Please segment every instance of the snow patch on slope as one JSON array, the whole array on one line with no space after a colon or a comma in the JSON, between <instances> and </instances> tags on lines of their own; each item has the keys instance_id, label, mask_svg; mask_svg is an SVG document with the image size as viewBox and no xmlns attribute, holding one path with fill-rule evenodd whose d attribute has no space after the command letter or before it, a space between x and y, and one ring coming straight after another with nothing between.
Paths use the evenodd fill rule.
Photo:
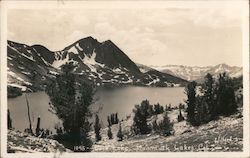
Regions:
<instances>
[{"instance_id":1,"label":"snow patch on slope","mask_svg":"<svg viewBox=\"0 0 250 158\"><path fill-rule=\"evenodd\" d=\"M96 62L95 57L96 59L96 53L94 49L93 52L91 56L90 57L85 55L85 56L82 60L84 64L88 66L92 72L98 73L96 67L97 66L103 67L106 65Z\"/></svg>"},{"instance_id":2,"label":"snow patch on slope","mask_svg":"<svg viewBox=\"0 0 250 158\"><path fill-rule=\"evenodd\" d=\"M159 80L161 79L157 78L152 81L146 84L146 85L150 85L154 84L161 81Z\"/></svg>"},{"instance_id":3,"label":"snow patch on slope","mask_svg":"<svg viewBox=\"0 0 250 158\"><path fill-rule=\"evenodd\" d=\"M68 54L67 54L65 59L62 60L58 59L60 60L55 60L52 65L52 66L56 68L61 68L59 67L65 64L69 61L69 57Z\"/></svg>"},{"instance_id":4,"label":"snow patch on slope","mask_svg":"<svg viewBox=\"0 0 250 158\"><path fill-rule=\"evenodd\" d=\"M19 54L32 61L35 61L33 57L34 56L28 56L23 53L20 52L16 49L12 47L10 47L11 49L15 51Z\"/></svg>"},{"instance_id":5,"label":"snow patch on slope","mask_svg":"<svg viewBox=\"0 0 250 158\"><path fill-rule=\"evenodd\" d=\"M77 43L76 46L80 51L84 51L83 50L79 45L79 43Z\"/></svg>"},{"instance_id":6,"label":"snow patch on slope","mask_svg":"<svg viewBox=\"0 0 250 158\"><path fill-rule=\"evenodd\" d=\"M79 54L79 53L75 46L71 47L68 51L69 52L71 52L75 54Z\"/></svg>"},{"instance_id":7,"label":"snow patch on slope","mask_svg":"<svg viewBox=\"0 0 250 158\"><path fill-rule=\"evenodd\" d=\"M26 91L27 89L27 87L25 86L20 85L12 83L8 83L8 86L20 88L22 91Z\"/></svg>"}]
</instances>

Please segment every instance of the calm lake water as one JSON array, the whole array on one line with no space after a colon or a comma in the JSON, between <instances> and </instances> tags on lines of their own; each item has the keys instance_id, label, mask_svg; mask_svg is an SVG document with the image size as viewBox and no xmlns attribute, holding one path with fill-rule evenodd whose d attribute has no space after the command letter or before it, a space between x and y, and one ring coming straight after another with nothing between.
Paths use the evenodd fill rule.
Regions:
<instances>
[{"instance_id":1,"label":"calm lake water","mask_svg":"<svg viewBox=\"0 0 250 158\"><path fill-rule=\"evenodd\" d=\"M99 108L99 116L102 124L105 125L107 124L107 117L109 114L118 112L118 115L120 120L131 114L135 104L140 104L141 100L148 99L151 104L159 103L164 106L167 104L178 105L179 103L183 103L186 98L183 87L171 88L162 88L140 87L126 87L124 88L119 88L110 90L104 89L97 91L94 97L95 102L91 105L91 109L96 112ZM49 107L49 98L45 92L38 92L36 93L31 93L27 94L28 99L30 104L30 108L31 120L34 128L36 128L37 119L40 115L41 121L41 128L47 128L54 131L54 125L61 122L56 115L48 111ZM13 127L18 130L22 131L29 126L28 122L26 101L24 95L13 99L8 99L8 106L11 115Z\"/></svg>"}]
</instances>

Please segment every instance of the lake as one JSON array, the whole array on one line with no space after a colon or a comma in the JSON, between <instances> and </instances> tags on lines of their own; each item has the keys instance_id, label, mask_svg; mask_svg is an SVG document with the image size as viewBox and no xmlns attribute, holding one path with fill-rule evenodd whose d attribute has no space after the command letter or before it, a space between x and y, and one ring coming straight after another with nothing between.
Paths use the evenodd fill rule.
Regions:
<instances>
[{"instance_id":1,"label":"lake","mask_svg":"<svg viewBox=\"0 0 250 158\"><path fill-rule=\"evenodd\" d=\"M94 97L94 102L91 106L91 110L95 112L99 110L99 115L102 125L107 125L107 117L109 114L118 112L118 115L120 120L131 114L135 104L139 104L143 100L148 99L151 104L159 103L165 107L166 104L171 104L172 106L176 106L180 103L183 103L186 98L183 87L164 88L152 87L122 87L124 88L110 89L101 89L97 91ZM54 125L60 123L60 121L56 115L48 111L49 107L49 98L45 92L37 92L35 93L28 93L27 96L29 101L31 118L33 128L35 129L36 127L37 118L40 116L41 120L41 128L48 128L54 132ZM23 94L22 96L12 99L8 99L8 106L12 120L12 124L15 129L22 131L29 126L27 114L27 107L25 97Z\"/></svg>"}]
</instances>

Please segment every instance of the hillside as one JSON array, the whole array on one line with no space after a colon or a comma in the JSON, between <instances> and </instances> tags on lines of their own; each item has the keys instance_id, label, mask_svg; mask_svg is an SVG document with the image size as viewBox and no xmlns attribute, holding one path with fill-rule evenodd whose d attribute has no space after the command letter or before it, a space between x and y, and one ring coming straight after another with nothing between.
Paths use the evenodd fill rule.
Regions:
<instances>
[{"instance_id":1,"label":"hillside","mask_svg":"<svg viewBox=\"0 0 250 158\"><path fill-rule=\"evenodd\" d=\"M229 117L220 117L219 119L197 127L190 126L190 124L185 121L177 122L176 117L178 114L178 109L168 112L171 121L174 122L174 135L166 137L153 133L145 135L141 135L135 136L131 134L130 130L133 120L131 117L121 122L122 129L124 136L124 141L117 141L116 135L118 131L118 124L111 126L114 139L108 139L107 134L108 128L102 128L101 131L102 140L98 142L95 142L95 136L94 132L89 132L94 143L92 148L94 152L177 152L192 151L196 152L201 151L223 152L228 151L243 151L243 118L240 112ZM61 144L54 140L46 138L40 138L28 135L28 134L12 130L8 130L8 152L26 152L30 153L39 152L72 152L67 149ZM163 118L161 113L156 116L152 116L159 121ZM148 120L149 124L153 118Z\"/></svg>"},{"instance_id":2,"label":"hillside","mask_svg":"<svg viewBox=\"0 0 250 158\"><path fill-rule=\"evenodd\" d=\"M116 136L118 129L118 125L113 125L112 128L114 139L109 140L107 136L107 128L101 130L101 134L103 139L95 144L92 149L96 152L146 152L154 152L158 151L162 152L166 152L199 151L211 151L215 152L236 151L243 151L243 119L240 113L233 115L229 117L222 117L218 120L209 122L210 123L197 127L193 127L189 125L186 121L177 122L176 117L178 113L178 110L174 110L169 113L170 119L175 122L174 127L175 132L174 136L164 137L157 134L152 134L136 136L130 136L129 130L132 123L132 118L122 122L122 128L125 135L125 140L118 142ZM161 119L162 115L158 115L158 119ZM94 140L94 133L91 134Z\"/></svg>"},{"instance_id":3,"label":"hillside","mask_svg":"<svg viewBox=\"0 0 250 158\"><path fill-rule=\"evenodd\" d=\"M18 88L22 91L32 91L43 90L48 82L61 72L60 66L71 61L76 67L73 72L77 74L78 78L96 86L113 86L128 85L151 86L160 86L164 87L185 85L187 81L166 73L158 72L156 69L145 73L140 71L139 67L117 46L110 40L100 42L92 37L87 37L73 43L62 50L53 52L41 45L36 45L30 46L12 41L8 41L7 51L8 61L8 86Z\"/></svg>"}]
</instances>

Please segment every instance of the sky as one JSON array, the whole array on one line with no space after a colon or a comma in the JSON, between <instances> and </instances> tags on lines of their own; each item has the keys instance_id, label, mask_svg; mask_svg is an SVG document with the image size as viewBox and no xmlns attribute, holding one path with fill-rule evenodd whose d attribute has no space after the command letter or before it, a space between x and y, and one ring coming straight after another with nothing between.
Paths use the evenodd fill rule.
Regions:
<instances>
[{"instance_id":1,"label":"sky","mask_svg":"<svg viewBox=\"0 0 250 158\"><path fill-rule=\"evenodd\" d=\"M242 30L241 11L236 9L228 8L178 8L144 9L96 9L41 9L37 10L11 9L8 10L7 24L7 39L13 41L28 44L28 45L39 44L43 45L53 51L58 51L63 49L67 46L80 39L89 36L95 38L100 42L107 40L111 40L125 53L134 61L141 64L158 66L169 65L208 66L224 63L234 66L242 66Z\"/></svg>"}]
</instances>

